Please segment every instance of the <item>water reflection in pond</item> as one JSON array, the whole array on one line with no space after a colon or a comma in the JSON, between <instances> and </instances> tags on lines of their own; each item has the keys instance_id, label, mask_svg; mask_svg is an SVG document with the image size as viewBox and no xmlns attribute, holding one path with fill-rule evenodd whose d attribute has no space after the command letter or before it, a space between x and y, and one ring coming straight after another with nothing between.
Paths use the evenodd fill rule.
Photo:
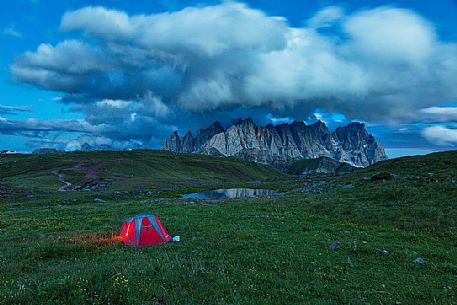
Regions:
<instances>
[{"instance_id":1,"label":"water reflection in pond","mask_svg":"<svg viewBox=\"0 0 457 305\"><path fill-rule=\"evenodd\" d=\"M220 189L202 192L182 195L183 198L192 199L215 199L236 198L242 198L263 196L274 195L281 193L275 190L263 189L238 188L233 188L231 189Z\"/></svg>"}]
</instances>

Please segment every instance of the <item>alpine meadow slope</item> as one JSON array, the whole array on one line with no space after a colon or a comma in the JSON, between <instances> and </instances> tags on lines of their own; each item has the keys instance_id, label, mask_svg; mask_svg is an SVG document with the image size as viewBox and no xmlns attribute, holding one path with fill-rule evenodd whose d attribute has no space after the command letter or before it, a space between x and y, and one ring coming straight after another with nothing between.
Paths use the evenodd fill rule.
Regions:
<instances>
[{"instance_id":1,"label":"alpine meadow slope","mask_svg":"<svg viewBox=\"0 0 457 305\"><path fill-rule=\"evenodd\" d=\"M382 161L366 168L342 175L321 174L301 177L282 174L270 167L233 158L163 152L134 151L130 152L87 152L32 156L11 155L0 158L2 193L0 203L0 304L82 303L103 304L125 303L186 304L415 304L419 301L424 303L453 304L457 301L455 278L457 271L457 205L457 151ZM125 246L116 239L124 219L143 212L151 212L158 216L171 235L181 235L181 242L139 249ZM207 190L234 186L278 189L285 193L276 196L242 199L213 200L181 199L180 195L192 190ZM97 165L99 160L106 160L97 175L105 178L114 177L121 182L102 189L56 191L60 183L53 171L62 169L70 182L78 182L78 175L69 172L85 168L85 175L95 173L88 164ZM24 182L17 193L9 192L21 180L35 181L33 188ZM57 187L52 189L46 180L53 178ZM215 173L211 179L204 178L209 173ZM84 162L83 167L74 166Z\"/></svg>"},{"instance_id":2,"label":"alpine meadow slope","mask_svg":"<svg viewBox=\"0 0 457 305\"><path fill-rule=\"evenodd\" d=\"M285 176L269 166L232 158L222 158L190 154L177 155L171 152L148 150L135 150L131 151L102 151L55 153L48 155L18 155L1 156L0 161L0 184L22 190L23 194L34 192L53 192L63 185L59 179L59 175L72 184L71 190L84 191L90 190L109 191L160 191L183 188L194 187L201 185L231 183L253 181L263 181L279 179L284 179Z\"/></svg>"}]
</instances>

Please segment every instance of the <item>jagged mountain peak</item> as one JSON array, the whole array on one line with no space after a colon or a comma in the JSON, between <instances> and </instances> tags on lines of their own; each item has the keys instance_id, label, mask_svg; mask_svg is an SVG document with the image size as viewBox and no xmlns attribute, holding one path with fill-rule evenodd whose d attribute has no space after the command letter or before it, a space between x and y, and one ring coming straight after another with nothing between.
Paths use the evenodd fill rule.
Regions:
<instances>
[{"instance_id":1,"label":"jagged mountain peak","mask_svg":"<svg viewBox=\"0 0 457 305\"><path fill-rule=\"evenodd\" d=\"M351 122L345 126L348 127L354 127L363 128L365 127L365 123L361 122Z\"/></svg>"},{"instance_id":2,"label":"jagged mountain peak","mask_svg":"<svg viewBox=\"0 0 457 305\"><path fill-rule=\"evenodd\" d=\"M202 128L198 129L197 134L202 134L209 133L213 131L217 132L221 132L225 131L224 127L222 125L219 121L214 121L210 126L206 128Z\"/></svg>"},{"instance_id":3,"label":"jagged mountain peak","mask_svg":"<svg viewBox=\"0 0 457 305\"><path fill-rule=\"evenodd\" d=\"M273 164L279 167L294 159L306 159L322 157L328 157L341 162L346 162L355 166L366 166L387 158L383 148L366 129L364 124L355 122L339 127L332 133L323 121L318 121L308 126L302 121L297 121L275 125L257 126L252 118L239 119L232 120L232 124L227 130L217 121L205 129L199 129L195 138L188 132L181 140L175 132L165 141L161 149L180 152L204 153L236 157L257 162Z\"/></svg>"},{"instance_id":4,"label":"jagged mountain peak","mask_svg":"<svg viewBox=\"0 0 457 305\"><path fill-rule=\"evenodd\" d=\"M296 126L303 127L308 125L302 121L296 121L296 120L292 122L291 125L292 126Z\"/></svg>"},{"instance_id":5,"label":"jagged mountain peak","mask_svg":"<svg viewBox=\"0 0 457 305\"><path fill-rule=\"evenodd\" d=\"M224 127L222 125L219 121L216 121L207 128L205 129L199 129L202 130L211 130L220 131L224 131Z\"/></svg>"},{"instance_id":6,"label":"jagged mountain peak","mask_svg":"<svg viewBox=\"0 0 457 305\"><path fill-rule=\"evenodd\" d=\"M362 132L367 132L366 128L364 123L358 122L352 122L344 126L340 126L335 129L335 133L336 132L339 130L348 130Z\"/></svg>"},{"instance_id":7,"label":"jagged mountain peak","mask_svg":"<svg viewBox=\"0 0 457 305\"><path fill-rule=\"evenodd\" d=\"M313 126L326 126L325 122L321 121L323 120L318 120L314 123L310 125Z\"/></svg>"},{"instance_id":8,"label":"jagged mountain peak","mask_svg":"<svg viewBox=\"0 0 457 305\"><path fill-rule=\"evenodd\" d=\"M245 128L256 128L257 126L254 121L251 117L249 117L244 119L240 118L239 118L232 120L232 124L229 128L234 127L232 126L237 126Z\"/></svg>"}]
</instances>

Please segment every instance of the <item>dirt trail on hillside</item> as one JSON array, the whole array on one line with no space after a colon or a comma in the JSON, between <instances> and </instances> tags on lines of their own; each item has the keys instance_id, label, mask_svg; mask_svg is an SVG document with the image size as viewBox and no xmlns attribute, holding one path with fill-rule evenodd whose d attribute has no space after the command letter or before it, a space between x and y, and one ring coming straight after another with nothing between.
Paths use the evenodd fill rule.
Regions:
<instances>
[{"instance_id":1,"label":"dirt trail on hillside","mask_svg":"<svg viewBox=\"0 0 457 305\"><path fill-rule=\"evenodd\" d=\"M65 180L66 177L65 174L61 173L53 173L56 174L58 176L58 180L66 185L61 186L58 190L59 192L63 192L65 191L72 186L72 183L68 181Z\"/></svg>"},{"instance_id":2,"label":"dirt trail on hillside","mask_svg":"<svg viewBox=\"0 0 457 305\"><path fill-rule=\"evenodd\" d=\"M76 171L84 174L84 178L87 179L94 179L94 180L99 178L99 172L105 163L106 162L99 162L97 163L88 165L83 163L79 163L75 165L72 169ZM66 184L58 188L58 192L62 192L66 191L72 187L72 183L66 180L66 176L65 174L54 171L53 174L55 174L58 178L59 182Z\"/></svg>"}]
</instances>

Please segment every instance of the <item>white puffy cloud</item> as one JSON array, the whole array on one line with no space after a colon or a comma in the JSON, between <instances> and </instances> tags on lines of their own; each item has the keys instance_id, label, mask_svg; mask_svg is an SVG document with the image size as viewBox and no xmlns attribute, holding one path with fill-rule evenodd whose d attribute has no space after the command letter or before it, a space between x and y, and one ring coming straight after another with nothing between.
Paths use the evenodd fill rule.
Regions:
<instances>
[{"instance_id":1,"label":"white puffy cloud","mask_svg":"<svg viewBox=\"0 0 457 305\"><path fill-rule=\"evenodd\" d=\"M65 31L74 30L80 30L108 41L128 41L139 48L148 48L151 56L168 59L178 56L188 57L193 56L216 56L224 52L240 50L269 50L283 47L286 43L283 34L288 28L284 19L269 17L260 11L250 9L243 4L234 2L227 2L221 5L204 7L190 7L177 12L146 15L129 16L123 12L97 7L88 7L75 11L66 13L62 18L61 29Z\"/></svg>"},{"instance_id":2,"label":"white puffy cloud","mask_svg":"<svg viewBox=\"0 0 457 305\"><path fill-rule=\"evenodd\" d=\"M457 145L457 129L454 129L448 128L444 126L431 126L433 127L428 127L424 129L422 133L425 138L432 143L438 145L448 146Z\"/></svg>"},{"instance_id":3,"label":"white puffy cloud","mask_svg":"<svg viewBox=\"0 0 457 305\"><path fill-rule=\"evenodd\" d=\"M108 10L102 7L88 7L65 13L61 21L61 29L64 31L68 31L82 28L89 32L96 34L107 36L116 35L114 36L125 35L126 38L131 32L129 17L126 13L113 10Z\"/></svg>"},{"instance_id":4,"label":"white puffy cloud","mask_svg":"<svg viewBox=\"0 0 457 305\"><path fill-rule=\"evenodd\" d=\"M424 19L409 10L394 8L386 8L384 7L360 12L347 18L343 25L345 30L351 36L351 53L365 57L374 57L373 62L380 61L384 64L391 62L408 65L411 64L423 64L435 53L437 46L439 49L438 43L433 26Z\"/></svg>"},{"instance_id":5,"label":"white puffy cloud","mask_svg":"<svg viewBox=\"0 0 457 305\"><path fill-rule=\"evenodd\" d=\"M309 27L316 28L320 28L329 27L344 17L344 11L341 7L335 6L330 6L323 9L316 13L313 17L309 19L308 24Z\"/></svg>"},{"instance_id":6,"label":"white puffy cloud","mask_svg":"<svg viewBox=\"0 0 457 305\"><path fill-rule=\"evenodd\" d=\"M289 117L293 119L306 119L318 108L331 113L343 113L348 119L379 120L409 120L421 109L435 107L441 103L457 99L457 44L440 40L432 24L412 11L393 7L382 7L349 13L338 7L327 7L318 12L301 27L291 27L285 18L272 16L237 2L225 2L219 5L191 7L176 12L131 16L124 12L100 7L88 7L66 13L61 20L61 31L80 31L81 39L63 41L54 46L42 43L35 52L28 52L18 57L11 67L13 78L45 89L58 91L63 94L62 103L73 103L73 109L85 113L88 124L108 126L100 136L125 140L129 138L144 140L163 136L161 132L176 124L181 128L207 123L204 119L220 119L219 115L234 116L241 112L271 114L275 117ZM325 31L325 27L332 27L332 31Z\"/></svg>"},{"instance_id":7,"label":"white puffy cloud","mask_svg":"<svg viewBox=\"0 0 457 305\"><path fill-rule=\"evenodd\" d=\"M76 40L67 40L56 45L55 47L49 44L40 44L36 52L28 52L18 57L10 69L14 79L24 82L30 83L42 88L47 89L65 92L65 93L78 92L89 89L92 75L99 73L107 73L114 70L107 61L101 49L84 42Z\"/></svg>"}]
</instances>

